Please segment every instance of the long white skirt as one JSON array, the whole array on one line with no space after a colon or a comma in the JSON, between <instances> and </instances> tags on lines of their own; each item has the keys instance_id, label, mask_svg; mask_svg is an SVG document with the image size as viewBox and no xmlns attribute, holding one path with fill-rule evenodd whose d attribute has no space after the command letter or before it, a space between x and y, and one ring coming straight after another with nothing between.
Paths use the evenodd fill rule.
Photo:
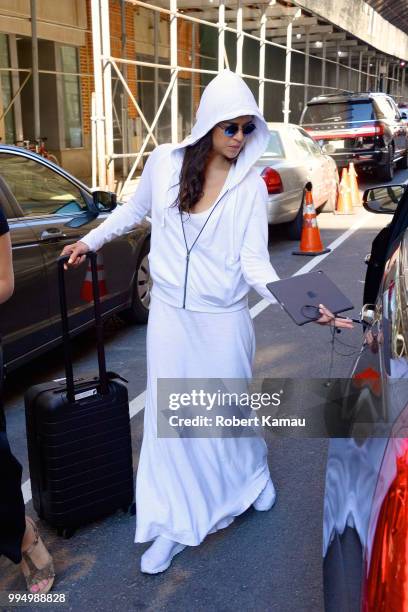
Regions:
<instances>
[{"instance_id":1,"label":"long white skirt","mask_svg":"<svg viewBox=\"0 0 408 612\"><path fill-rule=\"evenodd\" d=\"M152 296L147 333L147 382L144 431L136 482L136 542L148 542L160 535L186 545L199 545L207 535L227 526L252 504L265 486L269 477L266 443L261 437L229 438L157 438L157 378L251 378L255 347L254 327L247 308L233 312L207 313L190 311L174 307Z\"/></svg>"}]
</instances>

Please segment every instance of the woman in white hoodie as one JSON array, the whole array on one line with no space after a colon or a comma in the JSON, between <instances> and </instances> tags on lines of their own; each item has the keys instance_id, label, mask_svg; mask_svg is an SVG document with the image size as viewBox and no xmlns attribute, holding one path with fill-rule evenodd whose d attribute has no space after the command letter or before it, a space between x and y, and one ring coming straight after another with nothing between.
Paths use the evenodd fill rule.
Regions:
<instances>
[{"instance_id":1,"label":"woman in white hoodie","mask_svg":"<svg viewBox=\"0 0 408 612\"><path fill-rule=\"evenodd\" d=\"M168 568L173 557L187 546L196 546L209 534L228 525L252 504L257 510L270 510L275 500L275 491L269 473L266 444L261 437L231 438L161 438L157 436L157 380L165 378L190 379L251 379L255 350L254 330L248 307L247 295L251 286L266 300L274 301L265 284L279 278L270 262L268 250L267 191L264 181L252 167L268 146L269 130L250 90L241 78L228 69L216 76L204 89L191 135L178 145L160 144L151 154L144 168L137 190L127 204L116 208L106 220L77 243L64 247L63 254L70 255L69 265L76 266L83 262L87 250L99 250L102 245L132 228L150 211L152 221L149 263L153 283L147 335L147 383L144 431L136 482L136 542L154 541L142 557L141 570L147 573L158 573ZM320 322L327 322L330 315L326 312Z\"/></svg>"}]
</instances>

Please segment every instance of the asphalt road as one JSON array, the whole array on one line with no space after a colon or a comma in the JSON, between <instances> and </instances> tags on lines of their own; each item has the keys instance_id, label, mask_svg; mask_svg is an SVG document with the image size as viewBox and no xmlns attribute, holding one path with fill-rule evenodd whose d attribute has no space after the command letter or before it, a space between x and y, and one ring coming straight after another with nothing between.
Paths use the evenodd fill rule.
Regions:
<instances>
[{"instance_id":1,"label":"asphalt road","mask_svg":"<svg viewBox=\"0 0 408 612\"><path fill-rule=\"evenodd\" d=\"M177 556L169 570L159 576L146 576L139 572L140 556L148 545L134 544L134 517L119 512L104 520L81 529L69 540L60 539L53 530L40 522L41 531L54 557L57 573L54 591L68 594L67 610L165 610L170 612L184 610L228 612L239 608L247 610L275 610L281 612L319 612L323 610L322 571L322 507L327 440L322 439L273 439L267 434L270 469L278 494L276 506L265 514L249 509L230 526L210 536L198 547L190 547ZM287 240L283 227L273 226L270 232L270 259L281 277L293 275L305 267L324 270L355 304L357 314L361 306L365 267L363 260L375 235L389 220L387 216L369 214L359 207L352 216L319 215L319 226L325 247L336 241L342 242L328 255L322 259L292 256L293 243ZM313 325L298 328L276 304L264 308L258 295L252 292L249 299L258 343L254 377L314 378L327 376L330 357L329 329ZM31 384L64 376L62 349L56 349L11 374L7 384L6 411L10 443L24 470L24 492L29 499L28 473L23 396L25 389ZM105 323L105 337L108 367L129 379L129 397L140 399L132 404L136 412L143 403L139 395L144 391L146 376L145 347L145 326L128 327L115 316ZM74 340L75 371L84 372L94 369L94 334L90 330ZM342 334L352 348L343 351L349 356L335 355L332 374L338 377L347 377L361 341L361 328L357 326L351 331ZM0 561L0 590L21 590L25 587L17 569L3 557ZM134 463L136 469L142 436L143 408L132 419ZM408 179L408 171L398 171L394 182ZM27 512L35 517L32 502L28 501Z\"/></svg>"}]
</instances>

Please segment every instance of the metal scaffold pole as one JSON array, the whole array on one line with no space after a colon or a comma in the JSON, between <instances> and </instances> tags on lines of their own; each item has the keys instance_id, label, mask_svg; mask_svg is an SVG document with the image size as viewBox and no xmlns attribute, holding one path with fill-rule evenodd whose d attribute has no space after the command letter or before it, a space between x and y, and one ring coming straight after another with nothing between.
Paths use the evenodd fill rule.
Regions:
<instances>
[{"instance_id":1,"label":"metal scaffold pole","mask_svg":"<svg viewBox=\"0 0 408 612\"><path fill-rule=\"evenodd\" d=\"M192 39L191 62L192 69L195 69L196 65L195 57L196 53L196 40L197 36L196 23L192 23L192 29L191 33ZM190 101L190 118L191 128L194 122L194 98L195 76L194 71L191 75Z\"/></svg>"},{"instance_id":2,"label":"metal scaffold pole","mask_svg":"<svg viewBox=\"0 0 408 612\"><path fill-rule=\"evenodd\" d=\"M92 92L91 97L91 174L92 172L91 185L92 189L97 189L97 137L96 130L97 132L96 111L96 99L95 92Z\"/></svg>"},{"instance_id":3,"label":"metal scaffold pole","mask_svg":"<svg viewBox=\"0 0 408 612\"><path fill-rule=\"evenodd\" d=\"M265 11L262 14L260 22L260 36L259 59L259 77L258 100L258 105L262 114L264 113L265 86L265 64L266 44L265 42L267 17Z\"/></svg>"},{"instance_id":4,"label":"metal scaffold pole","mask_svg":"<svg viewBox=\"0 0 408 612\"><path fill-rule=\"evenodd\" d=\"M285 80L284 106L283 111L284 119L284 123L289 123L290 105L290 89L291 67L292 40L292 31L293 25L292 20L287 27L286 48Z\"/></svg>"},{"instance_id":5,"label":"metal scaffold pole","mask_svg":"<svg viewBox=\"0 0 408 612\"><path fill-rule=\"evenodd\" d=\"M106 189L106 171L105 148L104 120L103 97L103 83L102 74L101 51L100 0L92 0L91 4L92 26L93 59L94 69L95 105L96 139L97 162L98 172L98 184L101 189Z\"/></svg>"},{"instance_id":6,"label":"metal scaffold pole","mask_svg":"<svg viewBox=\"0 0 408 612\"><path fill-rule=\"evenodd\" d=\"M178 143L178 80L177 76L178 68L177 32L177 18L176 14L177 10L177 0L170 0L170 9L171 13L170 22L170 55L171 73L172 77L176 73L171 92L171 139L172 143Z\"/></svg>"},{"instance_id":7,"label":"metal scaffold pole","mask_svg":"<svg viewBox=\"0 0 408 612\"><path fill-rule=\"evenodd\" d=\"M348 54L348 68L347 83L348 83L347 87L349 91L351 91L352 73L352 53L351 49L349 49Z\"/></svg>"},{"instance_id":8,"label":"metal scaffold pole","mask_svg":"<svg viewBox=\"0 0 408 612\"><path fill-rule=\"evenodd\" d=\"M361 91L362 83L362 72L363 56L363 52L360 52L359 57L358 79L358 91Z\"/></svg>"},{"instance_id":9,"label":"metal scaffold pole","mask_svg":"<svg viewBox=\"0 0 408 612\"><path fill-rule=\"evenodd\" d=\"M321 75L321 79L322 93L325 93L326 77L326 39L327 38L323 37L322 46L322 56Z\"/></svg>"},{"instance_id":10,"label":"metal scaffold pole","mask_svg":"<svg viewBox=\"0 0 408 612\"><path fill-rule=\"evenodd\" d=\"M310 44L310 29L308 26L306 29L306 43L305 54L304 77L304 85L305 83L304 92L304 106L306 106L308 99L309 76L309 70L310 62L309 64Z\"/></svg>"},{"instance_id":11,"label":"metal scaffold pole","mask_svg":"<svg viewBox=\"0 0 408 612\"><path fill-rule=\"evenodd\" d=\"M340 45L338 41L337 40L336 47L336 89L340 89L340 52L341 54Z\"/></svg>"},{"instance_id":12,"label":"metal scaffold pole","mask_svg":"<svg viewBox=\"0 0 408 612\"><path fill-rule=\"evenodd\" d=\"M127 98L125 93L122 88L120 95L121 121L122 151L125 155L129 150L129 124L128 117ZM126 60L127 54L126 48L127 44L126 21L126 4L125 0L121 0L120 4L121 10L121 43L122 55ZM123 176L126 176L128 169L128 158L123 156L122 163L122 172ZM125 63L121 69L125 80L127 80L127 66Z\"/></svg>"},{"instance_id":13,"label":"metal scaffold pole","mask_svg":"<svg viewBox=\"0 0 408 612\"><path fill-rule=\"evenodd\" d=\"M370 79L370 64L372 57L373 56L369 55L367 57L367 66L366 85L366 91L369 91Z\"/></svg>"},{"instance_id":14,"label":"metal scaffold pole","mask_svg":"<svg viewBox=\"0 0 408 612\"><path fill-rule=\"evenodd\" d=\"M224 68L225 42L225 4L224 0L219 0L218 21L218 72L222 71Z\"/></svg>"},{"instance_id":15,"label":"metal scaffold pole","mask_svg":"<svg viewBox=\"0 0 408 612\"><path fill-rule=\"evenodd\" d=\"M244 40L243 33L243 11L242 0L237 0L237 9L236 26L237 30L236 47L236 73L242 76L243 70L243 44Z\"/></svg>"},{"instance_id":16,"label":"metal scaffold pole","mask_svg":"<svg viewBox=\"0 0 408 612\"><path fill-rule=\"evenodd\" d=\"M39 83L38 47L37 26L37 5L36 0L31 0L30 3L31 21L32 51L32 68L33 90L33 105L34 127L34 137L37 141L41 138L40 117Z\"/></svg>"},{"instance_id":17,"label":"metal scaffold pole","mask_svg":"<svg viewBox=\"0 0 408 612\"><path fill-rule=\"evenodd\" d=\"M115 181L114 162L112 155L114 151L113 142L113 124L112 101L112 83L110 58L111 54L110 45L109 3L108 0L101 0L101 24L102 42L103 64L103 79L104 101L106 156L107 177L106 177L108 189L113 191Z\"/></svg>"}]
</instances>

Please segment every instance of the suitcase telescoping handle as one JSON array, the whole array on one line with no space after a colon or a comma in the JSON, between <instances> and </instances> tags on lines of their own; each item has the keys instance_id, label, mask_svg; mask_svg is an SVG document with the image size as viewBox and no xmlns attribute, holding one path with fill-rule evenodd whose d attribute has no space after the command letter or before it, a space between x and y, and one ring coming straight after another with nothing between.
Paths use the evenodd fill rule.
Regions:
<instances>
[{"instance_id":1,"label":"suitcase telescoping handle","mask_svg":"<svg viewBox=\"0 0 408 612\"><path fill-rule=\"evenodd\" d=\"M67 398L69 402L75 402L75 397L74 380L69 328L67 304L65 282L64 265L68 260L70 256L63 256L58 259L58 276L61 316L65 363L67 394ZM97 274L97 254L91 251L86 253L86 257L90 259L92 275L92 284L94 303L94 314L96 326L97 350L99 370L100 390L103 395L109 393L103 337L103 330L101 313L100 298Z\"/></svg>"}]
</instances>

